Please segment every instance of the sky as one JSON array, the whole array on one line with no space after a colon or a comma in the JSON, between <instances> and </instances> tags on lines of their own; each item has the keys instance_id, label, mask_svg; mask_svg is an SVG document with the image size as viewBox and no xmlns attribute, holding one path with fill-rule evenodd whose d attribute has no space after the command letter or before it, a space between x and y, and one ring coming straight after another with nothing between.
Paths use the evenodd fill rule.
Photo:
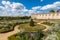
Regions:
<instances>
[{"instance_id":1,"label":"sky","mask_svg":"<svg viewBox=\"0 0 60 40\"><path fill-rule=\"evenodd\" d=\"M22 16L27 15L28 16L32 14L32 13L35 14L39 13L43 13L50 12L48 11L52 9L56 10L60 9L60 0L0 0L0 16Z\"/></svg>"}]
</instances>

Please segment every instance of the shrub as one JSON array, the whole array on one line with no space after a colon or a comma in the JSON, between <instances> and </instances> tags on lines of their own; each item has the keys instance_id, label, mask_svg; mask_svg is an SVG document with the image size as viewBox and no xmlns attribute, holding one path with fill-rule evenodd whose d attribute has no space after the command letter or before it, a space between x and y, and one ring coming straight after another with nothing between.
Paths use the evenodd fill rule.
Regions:
<instances>
[{"instance_id":1,"label":"shrub","mask_svg":"<svg viewBox=\"0 0 60 40\"><path fill-rule=\"evenodd\" d=\"M38 30L38 32L37 32L39 36L38 40L41 40L41 37L42 39L44 35L42 30Z\"/></svg>"},{"instance_id":2,"label":"shrub","mask_svg":"<svg viewBox=\"0 0 60 40\"><path fill-rule=\"evenodd\" d=\"M33 19L31 19L30 24L30 26L34 26L34 22Z\"/></svg>"}]
</instances>

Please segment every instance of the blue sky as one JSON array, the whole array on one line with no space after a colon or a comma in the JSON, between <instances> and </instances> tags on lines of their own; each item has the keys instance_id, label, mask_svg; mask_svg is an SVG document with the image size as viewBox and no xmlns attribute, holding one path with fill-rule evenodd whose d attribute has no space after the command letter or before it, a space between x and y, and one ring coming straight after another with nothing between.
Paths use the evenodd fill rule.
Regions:
<instances>
[{"instance_id":1,"label":"blue sky","mask_svg":"<svg viewBox=\"0 0 60 40\"><path fill-rule=\"evenodd\" d=\"M0 0L0 15L7 16L8 15L13 16L26 15L31 15L33 13L40 13L47 12L52 9L56 10L60 9L60 0Z\"/></svg>"},{"instance_id":2,"label":"blue sky","mask_svg":"<svg viewBox=\"0 0 60 40\"><path fill-rule=\"evenodd\" d=\"M41 0L43 1L39 0L5 0L7 1L14 2L18 2L24 4L24 7L25 5L27 9L30 9L35 6L44 6L48 4L53 4L55 2L60 1L60 0ZM1 2L0 1L0 3L1 3Z\"/></svg>"},{"instance_id":3,"label":"blue sky","mask_svg":"<svg viewBox=\"0 0 60 40\"><path fill-rule=\"evenodd\" d=\"M57 1L60 1L60 0L42 0L44 1L38 0L8 0L6 1L17 2L24 4L28 10L29 9L30 9L35 6L43 6L48 4L52 4Z\"/></svg>"}]
</instances>

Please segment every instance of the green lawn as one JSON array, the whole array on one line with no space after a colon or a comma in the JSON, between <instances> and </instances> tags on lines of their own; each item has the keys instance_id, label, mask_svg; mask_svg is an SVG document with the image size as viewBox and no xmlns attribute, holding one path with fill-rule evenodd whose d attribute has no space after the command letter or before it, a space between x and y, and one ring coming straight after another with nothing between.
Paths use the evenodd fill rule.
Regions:
<instances>
[{"instance_id":1,"label":"green lawn","mask_svg":"<svg viewBox=\"0 0 60 40\"><path fill-rule=\"evenodd\" d=\"M25 32L34 32L41 29L41 30L45 29L45 27L41 25L39 25L35 23L35 26L30 26L30 24L28 23L24 23L26 24L21 24L19 27L19 29L24 29Z\"/></svg>"},{"instance_id":2,"label":"green lawn","mask_svg":"<svg viewBox=\"0 0 60 40\"><path fill-rule=\"evenodd\" d=\"M46 22L44 22L40 24L44 24L50 26L54 26L56 24L54 23Z\"/></svg>"}]
</instances>

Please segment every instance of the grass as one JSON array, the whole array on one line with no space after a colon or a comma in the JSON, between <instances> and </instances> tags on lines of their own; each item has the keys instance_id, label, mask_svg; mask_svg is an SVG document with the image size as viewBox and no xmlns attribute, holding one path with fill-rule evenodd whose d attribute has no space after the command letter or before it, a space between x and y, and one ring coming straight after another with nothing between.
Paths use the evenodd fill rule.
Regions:
<instances>
[{"instance_id":1,"label":"grass","mask_svg":"<svg viewBox=\"0 0 60 40\"><path fill-rule=\"evenodd\" d=\"M41 29L41 30L45 29L45 27L41 25L39 25L35 23L35 26L30 26L29 23L24 23L26 24L21 24L19 27L19 29L24 29L25 32L34 32Z\"/></svg>"},{"instance_id":2,"label":"grass","mask_svg":"<svg viewBox=\"0 0 60 40\"><path fill-rule=\"evenodd\" d=\"M49 26L54 26L56 24L48 22L46 22L41 23Z\"/></svg>"},{"instance_id":3,"label":"grass","mask_svg":"<svg viewBox=\"0 0 60 40\"><path fill-rule=\"evenodd\" d=\"M42 30L39 30L35 32L24 32L26 31L22 32L19 32L15 34L8 37L8 40L43 40L41 39L45 36ZM31 35L32 33L33 35L34 36Z\"/></svg>"},{"instance_id":4,"label":"grass","mask_svg":"<svg viewBox=\"0 0 60 40\"><path fill-rule=\"evenodd\" d=\"M40 25L35 22L34 25L36 26L30 26L30 22L26 22L28 23L24 23L20 24L18 30L19 28L21 32L21 29L23 29L23 32L28 32L29 33L34 32L38 32L36 31L45 29L45 26ZM25 37L25 38L28 38L26 37L25 36L23 37L21 39L20 35L22 35L20 33L22 32L15 34L8 37L8 40L28 40L28 39L24 39L24 38ZM38 40L36 39L40 37L38 37L37 37L33 39ZM27 34L27 36L28 36L28 35Z\"/></svg>"},{"instance_id":5,"label":"grass","mask_svg":"<svg viewBox=\"0 0 60 40\"><path fill-rule=\"evenodd\" d=\"M18 38L17 38L13 35L9 37L8 36L8 40L18 40Z\"/></svg>"},{"instance_id":6,"label":"grass","mask_svg":"<svg viewBox=\"0 0 60 40\"><path fill-rule=\"evenodd\" d=\"M6 22L0 23L0 33L6 33L12 31L13 31L15 26L23 23L30 22L26 20L27 21L17 20L12 20L14 21L10 20L12 21L8 21Z\"/></svg>"},{"instance_id":7,"label":"grass","mask_svg":"<svg viewBox=\"0 0 60 40\"><path fill-rule=\"evenodd\" d=\"M14 27L13 29L13 26L9 26L9 28L6 28L0 29L0 33L4 33L8 32L13 31Z\"/></svg>"},{"instance_id":8,"label":"grass","mask_svg":"<svg viewBox=\"0 0 60 40\"><path fill-rule=\"evenodd\" d=\"M35 24L34 22L35 26L30 26L30 23L22 23L24 24L20 24L18 29L21 29L19 30L23 29L24 32L36 32L36 31L41 29L41 30L45 29L45 27L36 23ZM19 34L16 38L16 35L13 35L7 38L10 40L20 40L20 36L19 38L20 32ZM51 26L56 24L48 22L43 22L42 24L48 25ZM60 40L60 35L59 37L60 34L57 34L57 35L59 39ZM51 31L49 31L49 33L47 31L47 35L48 34L51 34ZM44 33L46 35L47 37L46 33ZM17 37L18 37L18 38L17 39Z\"/></svg>"}]
</instances>

